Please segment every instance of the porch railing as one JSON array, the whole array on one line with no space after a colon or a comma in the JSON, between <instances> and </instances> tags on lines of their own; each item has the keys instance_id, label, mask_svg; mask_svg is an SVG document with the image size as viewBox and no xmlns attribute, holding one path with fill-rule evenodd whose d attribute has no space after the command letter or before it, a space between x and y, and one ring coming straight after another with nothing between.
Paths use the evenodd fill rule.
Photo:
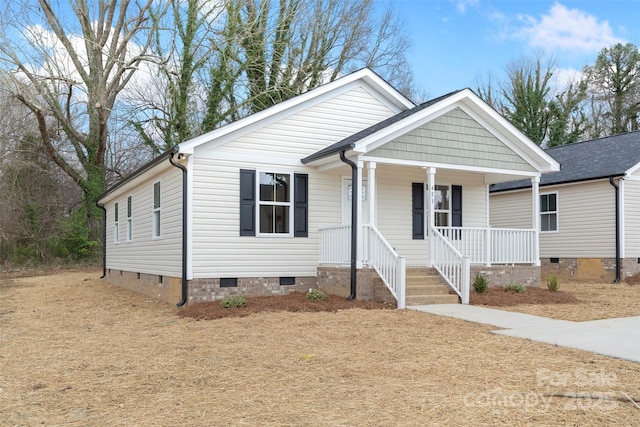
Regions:
<instances>
[{"instance_id":1,"label":"porch railing","mask_svg":"<svg viewBox=\"0 0 640 427\"><path fill-rule=\"evenodd\" d=\"M398 308L400 309L405 308L405 292L406 270L406 262L405 258L400 256L375 227L371 225L365 225L363 228L364 248L364 258L369 265L373 267L389 290L396 299Z\"/></svg>"},{"instance_id":2,"label":"porch railing","mask_svg":"<svg viewBox=\"0 0 640 427\"><path fill-rule=\"evenodd\" d=\"M470 257L472 263L481 263L486 265L497 264L534 264L538 262L535 256L535 230L525 229L510 229L486 227L482 228L458 227L437 227L438 231L450 242L452 246L462 254Z\"/></svg>"},{"instance_id":3,"label":"porch railing","mask_svg":"<svg viewBox=\"0 0 640 427\"><path fill-rule=\"evenodd\" d=\"M441 233L439 229L431 228L430 250L433 266L461 298L463 304L469 304L470 274L470 257L464 255Z\"/></svg>"},{"instance_id":4,"label":"porch railing","mask_svg":"<svg viewBox=\"0 0 640 427\"><path fill-rule=\"evenodd\" d=\"M351 246L351 225L340 225L338 226L329 226L320 228L321 244L321 255L320 263L325 264L350 264L351 254L350 250Z\"/></svg>"}]
</instances>

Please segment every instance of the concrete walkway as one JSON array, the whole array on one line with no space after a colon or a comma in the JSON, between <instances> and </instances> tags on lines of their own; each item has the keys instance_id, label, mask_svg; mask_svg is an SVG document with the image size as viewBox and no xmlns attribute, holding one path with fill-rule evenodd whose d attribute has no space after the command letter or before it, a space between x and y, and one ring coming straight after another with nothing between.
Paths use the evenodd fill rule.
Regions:
<instances>
[{"instance_id":1,"label":"concrete walkway","mask_svg":"<svg viewBox=\"0 0 640 427\"><path fill-rule=\"evenodd\" d=\"M618 318L581 322L558 320L537 316L469 305L455 304L434 304L430 305L412 306L407 308L442 316L451 317L473 322L492 325L502 329L491 332L497 334L528 339L559 346L578 349L616 358L624 359L640 363L640 317Z\"/></svg>"}]
</instances>

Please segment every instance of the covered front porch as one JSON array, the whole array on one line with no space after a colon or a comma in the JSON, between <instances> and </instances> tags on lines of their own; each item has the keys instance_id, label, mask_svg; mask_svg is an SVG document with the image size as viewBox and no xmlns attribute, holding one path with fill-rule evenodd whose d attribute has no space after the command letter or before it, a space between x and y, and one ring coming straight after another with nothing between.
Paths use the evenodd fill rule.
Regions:
<instances>
[{"instance_id":1,"label":"covered front porch","mask_svg":"<svg viewBox=\"0 0 640 427\"><path fill-rule=\"evenodd\" d=\"M499 266L539 266L537 225L532 229L494 228L490 226L488 188L487 179L501 179L494 173L481 173L464 170L444 169L399 165L388 159L383 163L379 161L355 161L354 178L346 179L349 185L353 180L361 184L354 188L351 184L343 189L343 224L321 226L320 265L348 266L355 260L355 269L370 268L375 270L396 300L399 308L405 307L406 267L420 267L435 268L464 304L468 304L472 277L481 266L490 269ZM535 224L539 217L538 177L531 177L533 187L531 221ZM450 182L460 183L460 195L452 194ZM352 253L352 241L357 242ZM462 226L463 221L473 225ZM357 225L353 234L352 223Z\"/></svg>"},{"instance_id":2,"label":"covered front porch","mask_svg":"<svg viewBox=\"0 0 640 427\"><path fill-rule=\"evenodd\" d=\"M434 268L465 305L468 301L472 269L478 266L489 269L497 265L539 266L538 235L540 216L539 181L542 173L558 170L559 164L471 91L465 88L402 112L302 159L302 163L316 168L321 172L342 174L342 220L340 224L325 224L320 229L321 243L319 264L324 265L351 265L352 298L357 268L370 267L379 275L401 308L405 305L407 267ZM492 229L489 214L489 188L491 184L525 178L532 181L531 229Z\"/></svg>"}]
</instances>

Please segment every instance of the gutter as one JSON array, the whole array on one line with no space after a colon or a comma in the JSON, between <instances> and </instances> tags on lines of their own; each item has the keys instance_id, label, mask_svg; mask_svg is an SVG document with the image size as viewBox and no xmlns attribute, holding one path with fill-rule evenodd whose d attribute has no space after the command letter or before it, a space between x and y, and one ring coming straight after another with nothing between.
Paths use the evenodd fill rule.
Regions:
<instances>
[{"instance_id":1,"label":"gutter","mask_svg":"<svg viewBox=\"0 0 640 427\"><path fill-rule=\"evenodd\" d=\"M177 307L181 307L185 305L187 301L188 286L187 277L187 171L186 167L174 161L174 155L179 153L177 146L169 152L169 160L172 165L182 170L182 251L182 260L181 295L181 300L177 303ZM177 158L181 158L179 154Z\"/></svg>"},{"instance_id":2,"label":"gutter","mask_svg":"<svg viewBox=\"0 0 640 427\"><path fill-rule=\"evenodd\" d=\"M347 300L353 300L356 296L357 270L356 268L358 232L357 227L357 203L359 195L359 184L357 180L357 165L352 161L346 158L345 153L345 149L340 152L340 160L350 166L352 170L352 202L351 225L351 260L350 283L350 294L347 298Z\"/></svg>"},{"instance_id":3,"label":"gutter","mask_svg":"<svg viewBox=\"0 0 640 427\"><path fill-rule=\"evenodd\" d=\"M101 277L100 275L100 279L106 278L106 245L107 247L106 240L106 219L107 215L105 205L100 205L96 200L95 205L103 211L103 230L102 240L103 240L102 251L103 267L102 265L103 272Z\"/></svg>"},{"instance_id":4,"label":"gutter","mask_svg":"<svg viewBox=\"0 0 640 427\"><path fill-rule=\"evenodd\" d=\"M615 256L616 260L616 275L614 283L617 283L621 281L620 274L621 267L620 264L620 243L619 222L620 218L619 187L614 181L614 177L610 175L609 179L609 183L614 187L615 191L615 230L616 252Z\"/></svg>"}]
</instances>

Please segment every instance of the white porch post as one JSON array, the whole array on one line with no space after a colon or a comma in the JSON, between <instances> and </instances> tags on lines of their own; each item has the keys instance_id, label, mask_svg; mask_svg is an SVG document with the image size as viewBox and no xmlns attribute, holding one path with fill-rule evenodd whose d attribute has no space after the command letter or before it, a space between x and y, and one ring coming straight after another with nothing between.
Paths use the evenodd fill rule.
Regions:
<instances>
[{"instance_id":1,"label":"white porch post","mask_svg":"<svg viewBox=\"0 0 640 427\"><path fill-rule=\"evenodd\" d=\"M356 191L354 183L352 183L352 193L353 197L357 194L356 204L357 202L357 216L358 232L356 266L359 270L363 267L364 245L364 228L362 223L363 219L362 210L362 199L363 173L363 161L359 160L356 162L357 166L357 178L358 190Z\"/></svg>"},{"instance_id":2,"label":"white porch post","mask_svg":"<svg viewBox=\"0 0 640 427\"><path fill-rule=\"evenodd\" d=\"M377 190L376 175L376 162L368 161L368 182L369 212L369 221L371 225L377 227L377 218L376 214L377 210L377 201L376 194Z\"/></svg>"},{"instance_id":3,"label":"white porch post","mask_svg":"<svg viewBox=\"0 0 640 427\"><path fill-rule=\"evenodd\" d=\"M531 178L532 186L532 208L533 220L532 222L534 230L534 250L533 257L535 261L535 266L540 266L539 242L540 230L540 204L539 189L540 177L536 176Z\"/></svg>"},{"instance_id":4,"label":"white porch post","mask_svg":"<svg viewBox=\"0 0 640 427\"><path fill-rule=\"evenodd\" d=\"M484 249L485 253L485 266L491 266L492 250L491 241L491 234L490 211L490 196L489 198L490 191L490 187L488 184L485 188L486 194L486 223L484 239L485 245Z\"/></svg>"},{"instance_id":5,"label":"white porch post","mask_svg":"<svg viewBox=\"0 0 640 427\"><path fill-rule=\"evenodd\" d=\"M430 232L431 225L434 224L434 202L435 180L436 168L430 166L427 170L427 197L425 198L427 215L425 215L425 233L428 237ZM428 267L433 267L433 239L426 237L429 238L429 252Z\"/></svg>"}]
</instances>

